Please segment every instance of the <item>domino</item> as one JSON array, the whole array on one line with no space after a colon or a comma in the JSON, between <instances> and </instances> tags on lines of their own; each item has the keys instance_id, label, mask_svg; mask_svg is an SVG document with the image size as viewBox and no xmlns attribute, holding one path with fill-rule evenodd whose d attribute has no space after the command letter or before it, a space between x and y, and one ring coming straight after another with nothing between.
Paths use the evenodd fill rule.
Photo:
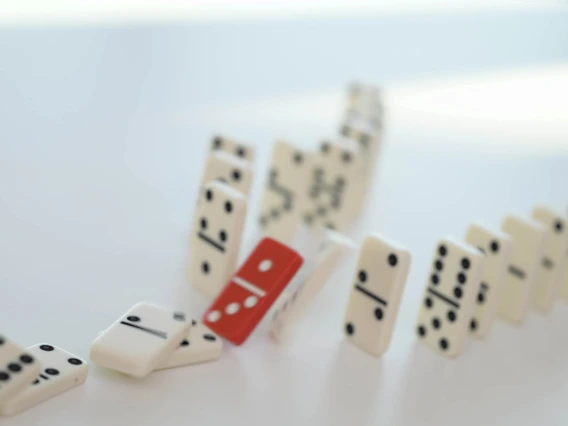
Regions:
<instances>
[{"instance_id":1,"label":"domino","mask_svg":"<svg viewBox=\"0 0 568 426\"><path fill-rule=\"evenodd\" d=\"M474 312L469 325L471 334L475 337L481 338L487 335L497 315L502 291L503 283L510 258L512 246L511 239L505 233L495 230L491 230L479 224L472 224L468 229L466 237L466 242L472 246L477 248L485 255L483 264L480 288L476 298Z\"/></svg>"},{"instance_id":2,"label":"domino","mask_svg":"<svg viewBox=\"0 0 568 426\"><path fill-rule=\"evenodd\" d=\"M364 157L366 161L365 165L366 169L371 168L375 161L379 150L379 141L381 132L381 128L376 125L365 120L354 118L347 118L343 123L339 131L340 135L347 139L355 141L359 146L361 151L365 153Z\"/></svg>"},{"instance_id":3,"label":"domino","mask_svg":"<svg viewBox=\"0 0 568 426\"><path fill-rule=\"evenodd\" d=\"M223 342L216 334L204 325L192 319L192 327L187 337L179 345L169 357L155 369L160 370L192 365L200 363L215 361L221 356L223 349Z\"/></svg>"},{"instance_id":4,"label":"domino","mask_svg":"<svg viewBox=\"0 0 568 426\"><path fill-rule=\"evenodd\" d=\"M564 300L564 301L568 302L568 249L567 251L564 258L562 272L561 270L560 277L560 295Z\"/></svg>"},{"instance_id":5,"label":"domino","mask_svg":"<svg viewBox=\"0 0 568 426\"><path fill-rule=\"evenodd\" d=\"M357 193L354 198L354 209L357 213L360 212L367 197L380 150L380 143L381 129L380 127L365 120L354 118L348 118L343 124L340 130L340 134L344 139L339 141L341 142L346 140L355 142L358 146L361 153L363 167L363 171L356 187Z\"/></svg>"},{"instance_id":6,"label":"domino","mask_svg":"<svg viewBox=\"0 0 568 426\"><path fill-rule=\"evenodd\" d=\"M560 295L564 300L564 301L568 302L568 261L565 256L563 271L561 274L561 278Z\"/></svg>"},{"instance_id":7,"label":"domino","mask_svg":"<svg viewBox=\"0 0 568 426\"><path fill-rule=\"evenodd\" d=\"M40 362L44 366L43 370L38 371L35 381L26 383L26 388L0 407L0 414L4 416L9 416L17 414L39 404L73 388L83 384L87 378L89 368L87 362L74 355L59 348L48 344L37 344L26 350Z\"/></svg>"},{"instance_id":8,"label":"domino","mask_svg":"<svg viewBox=\"0 0 568 426\"><path fill-rule=\"evenodd\" d=\"M520 324L523 320L528 310L537 270L537 264L542 258L542 249L545 237L545 231L543 227L534 221L509 214L503 221L502 230L509 235L512 241L512 250L506 276L504 281L499 313L501 318L513 323Z\"/></svg>"},{"instance_id":9,"label":"domino","mask_svg":"<svg viewBox=\"0 0 568 426\"><path fill-rule=\"evenodd\" d=\"M254 163L256 155L256 151L255 147L241 143L235 141L225 137L218 135L213 137L211 145L211 151L223 151L236 156L244 160Z\"/></svg>"},{"instance_id":10,"label":"domino","mask_svg":"<svg viewBox=\"0 0 568 426\"><path fill-rule=\"evenodd\" d=\"M189 273L190 284L194 287L210 297L215 297L224 286L235 271L238 258L247 210L247 201L244 195L220 182L209 182L203 188L195 216L191 243Z\"/></svg>"},{"instance_id":11,"label":"domino","mask_svg":"<svg viewBox=\"0 0 568 426\"><path fill-rule=\"evenodd\" d=\"M329 280L330 275L336 270L349 253L354 247L354 243L348 238L338 233L332 231L328 231L328 235L321 245L315 261L314 265L310 265L307 277L297 289L291 293L274 313L272 318L271 327L271 334L274 339L280 342L285 342L290 340L297 325L311 304L323 287Z\"/></svg>"},{"instance_id":12,"label":"domino","mask_svg":"<svg viewBox=\"0 0 568 426\"><path fill-rule=\"evenodd\" d=\"M380 89L376 86L357 81L351 83L348 88L348 97L347 101L348 105L358 104L362 104L364 105L377 103L381 97L381 93Z\"/></svg>"},{"instance_id":13,"label":"domino","mask_svg":"<svg viewBox=\"0 0 568 426\"><path fill-rule=\"evenodd\" d=\"M309 186L309 197L304 219L309 226L321 226L341 232L348 226L355 215L360 205L358 198L360 193L357 187L363 175L363 161L357 146L353 143L346 145L345 141L341 144L324 141L320 146L319 153L315 155L313 172Z\"/></svg>"},{"instance_id":14,"label":"domino","mask_svg":"<svg viewBox=\"0 0 568 426\"><path fill-rule=\"evenodd\" d=\"M536 282L533 297L533 307L537 310L544 313L550 311L558 294L568 248L568 234L566 231L566 220L562 215L545 207L538 207L533 209L532 218L548 230L543 247L543 256L537 267L536 278Z\"/></svg>"},{"instance_id":15,"label":"domino","mask_svg":"<svg viewBox=\"0 0 568 426\"><path fill-rule=\"evenodd\" d=\"M351 84L348 91L347 108L348 116L360 118L370 121L378 125L381 123L383 114L383 108L381 98L381 92L378 87L365 84L358 82L356 82Z\"/></svg>"},{"instance_id":16,"label":"domino","mask_svg":"<svg viewBox=\"0 0 568 426\"><path fill-rule=\"evenodd\" d=\"M186 338L181 341L179 345L170 356L157 367L155 371L174 368L208 362L214 361L221 357L223 346L223 341L214 333L208 328L195 320L192 320L192 326ZM103 330L97 334L102 334Z\"/></svg>"},{"instance_id":17,"label":"domino","mask_svg":"<svg viewBox=\"0 0 568 426\"><path fill-rule=\"evenodd\" d=\"M481 252L467 244L459 242L451 238L444 238L438 243L433 257L431 273L427 280L423 303L417 320L417 332L419 339L432 349L443 355L450 357L456 356L462 352L465 340L468 333L468 326L473 315L475 299L479 291L483 260L483 256Z\"/></svg>"},{"instance_id":18,"label":"domino","mask_svg":"<svg viewBox=\"0 0 568 426\"><path fill-rule=\"evenodd\" d=\"M353 280L353 284L344 319L344 331L348 341L369 354L379 357L388 350L411 263L411 254L405 247L381 235L375 234L366 237L361 247L355 274Z\"/></svg>"},{"instance_id":19,"label":"domino","mask_svg":"<svg viewBox=\"0 0 568 426\"><path fill-rule=\"evenodd\" d=\"M303 263L302 257L289 247L271 238L264 238L259 243L241 267L205 313L203 317L203 323L217 334L236 345L244 343L281 293L297 272Z\"/></svg>"},{"instance_id":20,"label":"domino","mask_svg":"<svg viewBox=\"0 0 568 426\"><path fill-rule=\"evenodd\" d=\"M348 92L350 96L354 97L358 97L363 95L367 95L377 97L381 94L379 88L373 85L369 84L359 81L354 81L349 84L348 88Z\"/></svg>"},{"instance_id":21,"label":"domino","mask_svg":"<svg viewBox=\"0 0 568 426\"><path fill-rule=\"evenodd\" d=\"M222 151L217 151L210 154L207 160L203 174L200 188L202 188L210 181L221 181L237 191L241 192L244 196L248 198L253 180L253 172L251 163L241 159Z\"/></svg>"},{"instance_id":22,"label":"domino","mask_svg":"<svg viewBox=\"0 0 568 426\"><path fill-rule=\"evenodd\" d=\"M8 400L13 397L28 386L40 372L42 367L40 361L32 354L4 336L0 334L0 407Z\"/></svg>"},{"instance_id":23,"label":"domino","mask_svg":"<svg viewBox=\"0 0 568 426\"><path fill-rule=\"evenodd\" d=\"M184 313L146 303L138 303L96 338L92 344L90 354L91 360L98 365L140 378L146 377L173 353L175 349L188 334L191 326Z\"/></svg>"},{"instance_id":24,"label":"domino","mask_svg":"<svg viewBox=\"0 0 568 426\"><path fill-rule=\"evenodd\" d=\"M267 186L263 195L259 220L260 225L265 235L278 240L286 244L290 244L298 233L298 229L302 219L302 214L307 204L307 192L306 187L312 172L313 155L301 150L286 142L278 141L274 146Z\"/></svg>"}]
</instances>

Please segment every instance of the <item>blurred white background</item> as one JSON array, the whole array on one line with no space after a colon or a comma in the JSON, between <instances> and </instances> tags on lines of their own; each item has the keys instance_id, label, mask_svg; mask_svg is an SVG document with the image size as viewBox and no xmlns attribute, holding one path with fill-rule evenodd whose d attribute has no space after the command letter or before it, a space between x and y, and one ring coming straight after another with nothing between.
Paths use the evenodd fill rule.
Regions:
<instances>
[{"instance_id":1,"label":"blurred white background","mask_svg":"<svg viewBox=\"0 0 568 426\"><path fill-rule=\"evenodd\" d=\"M362 16L416 12L423 13L486 10L539 9L547 6L556 7L560 2L553 0L534 1L528 0L521 2L509 0L460 0L456 1L440 0L299 0L273 1L251 0L118 0L77 1L71 0L21 0L17 2L3 0L0 4L0 19L7 24L18 25L33 23L77 24L109 22L129 23L133 22L180 21L203 20L264 19L272 17L305 17Z\"/></svg>"},{"instance_id":2,"label":"blurred white background","mask_svg":"<svg viewBox=\"0 0 568 426\"><path fill-rule=\"evenodd\" d=\"M497 228L506 212L528 213L535 203L545 203L565 213L568 202L568 8L562 2L311 2L118 2L24 1L0 2L0 284L5 300L0 311L2 329L26 346L45 340L87 358L90 341L137 300L173 305L199 316L209 301L190 290L186 277L189 232L198 183L211 134L221 132L258 145L259 156L246 233L247 243L256 237L256 212L273 140L283 136L308 149L337 132L346 83L357 78L384 86L387 111L385 146L368 204L349 235L359 243L367 232L383 232L412 250L413 262L391 350L379 361L342 342L341 325L353 264L341 269L321 294L295 344L282 348L267 338L265 323L243 348L228 347L221 362L155 374L142 383L92 367L88 384L3 423L11 425L147 425L189 422L198 424L423 425L565 425L568 372L566 365L568 307L560 302L550 316L531 315L519 330L499 322L486 342L471 341L462 357L449 361L415 344L414 324L435 241L446 234L462 237L468 224L477 219Z\"/></svg>"}]
</instances>

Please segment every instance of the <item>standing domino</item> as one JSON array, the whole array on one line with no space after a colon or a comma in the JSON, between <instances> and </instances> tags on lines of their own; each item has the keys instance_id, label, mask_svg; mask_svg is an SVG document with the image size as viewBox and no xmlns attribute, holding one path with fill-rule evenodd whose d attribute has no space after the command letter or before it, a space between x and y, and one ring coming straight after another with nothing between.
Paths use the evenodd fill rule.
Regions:
<instances>
[{"instance_id":1,"label":"standing domino","mask_svg":"<svg viewBox=\"0 0 568 426\"><path fill-rule=\"evenodd\" d=\"M255 159L256 151L254 147L239 143L225 137L224 137L218 135L213 137L211 148L212 151L221 151L226 152L253 163Z\"/></svg>"},{"instance_id":2,"label":"standing domino","mask_svg":"<svg viewBox=\"0 0 568 426\"><path fill-rule=\"evenodd\" d=\"M538 265L536 275L536 281L533 302L533 306L538 310L542 312L548 312L551 308L559 292L559 288L566 259L566 253L568 249L568 233L566 232L565 221L561 214L544 207L536 207L532 213L533 219L537 221L549 231L544 243L542 260Z\"/></svg>"},{"instance_id":3,"label":"standing domino","mask_svg":"<svg viewBox=\"0 0 568 426\"><path fill-rule=\"evenodd\" d=\"M408 250L399 244L381 235L369 235L363 241L354 278L354 283L347 306L344 323L344 330L350 342L371 355L379 356L386 352L389 347L411 261L411 255Z\"/></svg>"},{"instance_id":4,"label":"standing domino","mask_svg":"<svg viewBox=\"0 0 568 426\"><path fill-rule=\"evenodd\" d=\"M560 287L559 291L561 296L565 302L568 302L568 249L565 254L564 260L563 263L563 267L560 273Z\"/></svg>"},{"instance_id":5,"label":"standing domino","mask_svg":"<svg viewBox=\"0 0 568 426\"><path fill-rule=\"evenodd\" d=\"M115 370L131 376L142 378L148 375L171 355L175 349L188 334L191 324L183 313L145 303L138 303L95 339L91 347L90 355L92 361L103 367Z\"/></svg>"},{"instance_id":6,"label":"standing domino","mask_svg":"<svg viewBox=\"0 0 568 426\"><path fill-rule=\"evenodd\" d=\"M328 236L322 243L320 250L314 265L310 267L309 275L306 279L284 302L275 312L272 319L271 328L271 335L277 340L282 342L290 339L293 333L295 327L303 315L327 281L329 277L337 268L349 252L353 249L354 245L350 239L332 231L328 231Z\"/></svg>"},{"instance_id":7,"label":"standing domino","mask_svg":"<svg viewBox=\"0 0 568 426\"><path fill-rule=\"evenodd\" d=\"M356 186L357 194L353 199L355 212L359 213L362 209L370 188L380 149L380 137L381 129L376 125L357 118L348 118L344 123L340 131L341 135L348 141L355 141L359 146L359 150L363 159L362 163L363 169L361 176Z\"/></svg>"},{"instance_id":8,"label":"standing domino","mask_svg":"<svg viewBox=\"0 0 568 426\"><path fill-rule=\"evenodd\" d=\"M33 383L28 382L26 389L18 394L0 407L0 414L8 416L17 414L42 402L52 398L64 392L80 385L86 381L89 367L87 363L74 355L54 346L46 344L39 344L26 349L43 364L44 368Z\"/></svg>"},{"instance_id":9,"label":"standing domino","mask_svg":"<svg viewBox=\"0 0 568 426\"><path fill-rule=\"evenodd\" d=\"M561 273L560 296L564 299L565 302L568 302L568 253L565 257L565 259L563 269Z\"/></svg>"},{"instance_id":10,"label":"standing domino","mask_svg":"<svg viewBox=\"0 0 568 426\"><path fill-rule=\"evenodd\" d=\"M560 290L559 288L560 296L565 300L563 301L568 302L568 250L567 250L564 257L563 266L561 269L560 276Z\"/></svg>"},{"instance_id":11,"label":"standing domino","mask_svg":"<svg viewBox=\"0 0 568 426\"><path fill-rule=\"evenodd\" d=\"M510 262L504 283L499 312L502 318L511 322L519 324L524 318L529 307L531 294L534 284L538 262L542 259L542 249L546 232L542 226L531 220L509 215L503 221L502 230L511 236L512 248Z\"/></svg>"},{"instance_id":12,"label":"standing domino","mask_svg":"<svg viewBox=\"0 0 568 426\"><path fill-rule=\"evenodd\" d=\"M186 339L182 341L177 349L163 362L155 369L160 370L184 366L192 365L205 362L214 361L220 357L223 349L223 342L218 336L205 326L193 320L191 329Z\"/></svg>"},{"instance_id":13,"label":"standing domino","mask_svg":"<svg viewBox=\"0 0 568 426\"><path fill-rule=\"evenodd\" d=\"M296 273L303 263L302 257L290 248L270 238L264 238L258 245L203 316L203 322L216 333L237 345L242 344L254 330L269 309Z\"/></svg>"},{"instance_id":14,"label":"standing domino","mask_svg":"<svg viewBox=\"0 0 568 426\"><path fill-rule=\"evenodd\" d=\"M222 151L217 151L210 154L207 160L203 174L201 184L202 189L209 181L220 181L225 183L234 189L242 193L245 197L249 196L251 186L253 178L253 172L251 164L247 161L241 159Z\"/></svg>"},{"instance_id":15,"label":"standing domino","mask_svg":"<svg viewBox=\"0 0 568 426\"><path fill-rule=\"evenodd\" d=\"M0 406L30 384L39 373L42 367L40 361L34 357L34 355L25 350L4 336L0 336Z\"/></svg>"},{"instance_id":16,"label":"standing domino","mask_svg":"<svg viewBox=\"0 0 568 426\"><path fill-rule=\"evenodd\" d=\"M304 218L309 225L316 226L321 226L340 231L346 228L356 213L359 203L357 186L359 185L364 172L363 161L357 146L350 140L351 144L323 142L320 147L319 153L315 155L313 172L308 193L309 199Z\"/></svg>"},{"instance_id":17,"label":"standing domino","mask_svg":"<svg viewBox=\"0 0 568 426\"><path fill-rule=\"evenodd\" d=\"M439 243L434 254L432 270L427 281L423 304L418 317L417 331L419 338L435 351L447 356L456 356L461 352L468 332L468 326L473 314L475 299L478 293L482 271L483 255L476 249L467 244L461 243L451 238L444 238Z\"/></svg>"},{"instance_id":18,"label":"standing domino","mask_svg":"<svg viewBox=\"0 0 568 426\"><path fill-rule=\"evenodd\" d=\"M293 242L301 222L301 217L307 203L307 192L305 188L310 178L312 170L312 155L302 151L285 142L278 141L274 146L268 182L263 197L259 221L266 235L285 243Z\"/></svg>"},{"instance_id":19,"label":"standing domino","mask_svg":"<svg viewBox=\"0 0 568 426\"><path fill-rule=\"evenodd\" d=\"M381 128L376 124L360 118L353 118L348 117L344 122L340 129L340 134L346 138L357 142L361 150L365 155L365 166L368 170L374 163L379 151Z\"/></svg>"},{"instance_id":20,"label":"standing domino","mask_svg":"<svg viewBox=\"0 0 568 426\"><path fill-rule=\"evenodd\" d=\"M347 108L348 114L353 117L360 117L368 120L380 122L383 112L380 89L374 86L364 84L356 81L355 83L351 84L348 91Z\"/></svg>"},{"instance_id":21,"label":"standing domino","mask_svg":"<svg viewBox=\"0 0 568 426\"><path fill-rule=\"evenodd\" d=\"M475 247L485 254L481 283L477 298L473 316L470 322L470 331L476 337L484 337L488 333L497 313L500 303L500 299L512 248L511 240L508 236L501 232L488 229L478 224L474 224L469 227L466 237L466 242Z\"/></svg>"},{"instance_id":22,"label":"standing domino","mask_svg":"<svg viewBox=\"0 0 568 426\"><path fill-rule=\"evenodd\" d=\"M190 281L193 286L211 297L216 297L233 273L236 266L247 209L247 201L243 194L219 182L208 182L203 189L201 197L195 216L190 258Z\"/></svg>"}]
</instances>

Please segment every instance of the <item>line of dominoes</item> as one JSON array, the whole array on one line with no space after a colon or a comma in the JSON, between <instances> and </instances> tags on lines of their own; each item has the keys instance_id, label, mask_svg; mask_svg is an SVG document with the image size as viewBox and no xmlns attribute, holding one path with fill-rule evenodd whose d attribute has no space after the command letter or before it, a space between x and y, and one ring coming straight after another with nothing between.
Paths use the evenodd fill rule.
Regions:
<instances>
[{"instance_id":1,"label":"line of dominoes","mask_svg":"<svg viewBox=\"0 0 568 426\"><path fill-rule=\"evenodd\" d=\"M96 336L90 347L90 359L99 366L142 379L155 371L194 365L219 360L223 352L223 339L237 346L245 343L272 309L269 335L280 343L292 341L313 302L358 247L358 254L354 270L345 287L349 294L343 316L343 332L348 343L375 357L381 357L390 347L413 256L405 246L383 234L369 233L359 246L345 235L364 205L380 148L383 109L378 88L356 83L349 88L346 112L337 141L323 141L316 152L303 151L281 140L274 145L270 170L259 213L262 236L237 269L256 155L255 148L218 135L213 138L200 187L192 228L189 276L191 286L213 299L198 321L178 310L143 302L137 303ZM417 339L446 357L461 354L468 336L485 337L497 318L520 325L531 307L546 314L560 295L568 301L568 235L565 216L548 208L536 206L531 217L506 216L499 231L476 223L470 225L463 241L449 237L440 239L435 247L416 324ZM55 346L41 343L25 349L0 335L0 415L13 415L84 383L89 369L87 362ZM307 247L318 246L314 253Z\"/></svg>"}]
</instances>

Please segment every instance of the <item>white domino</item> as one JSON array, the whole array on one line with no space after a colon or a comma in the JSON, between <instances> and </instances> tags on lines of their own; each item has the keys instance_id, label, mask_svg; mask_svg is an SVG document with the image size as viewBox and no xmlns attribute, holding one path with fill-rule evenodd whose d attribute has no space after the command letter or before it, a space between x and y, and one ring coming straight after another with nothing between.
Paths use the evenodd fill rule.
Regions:
<instances>
[{"instance_id":1,"label":"white domino","mask_svg":"<svg viewBox=\"0 0 568 426\"><path fill-rule=\"evenodd\" d=\"M217 335L204 325L193 320L191 329L188 335L167 359L158 366L155 370L160 370L192 365L200 363L215 361L221 356L223 349L223 342Z\"/></svg>"},{"instance_id":2,"label":"white domino","mask_svg":"<svg viewBox=\"0 0 568 426\"><path fill-rule=\"evenodd\" d=\"M389 347L411 261L411 254L406 248L382 235L368 235L362 244L356 269L353 280L353 284L344 319L344 331L349 341L361 349L374 356L381 356Z\"/></svg>"},{"instance_id":3,"label":"white domino","mask_svg":"<svg viewBox=\"0 0 568 426\"><path fill-rule=\"evenodd\" d=\"M279 342L287 342L291 339L300 320L328 280L330 276L339 266L354 247L354 243L348 238L336 232L328 231L327 236L322 243L318 254L314 262L307 262L308 271L307 276L300 285L292 293L287 296L274 313L271 324L271 336Z\"/></svg>"},{"instance_id":4,"label":"white domino","mask_svg":"<svg viewBox=\"0 0 568 426\"><path fill-rule=\"evenodd\" d=\"M535 287L533 294L533 305L536 310L545 313L551 309L560 291L560 286L566 258L566 253L568 249L568 233L566 229L566 219L559 213L548 208L539 206L533 209L532 215L533 219L539 223L548 231L547 236L543 245L543 256L537 267Z\"/></svg>"},{"instance_id":5,"label":"white domino","mask_svg":"<svg viewBox=\"0 0 568 426\"><path fill-rule=\"evenodd\" d=\"M90 354L91 360L100 366L115 370L131 376L142 378L148 375L170 356L183 339L187 336L191 327L191 321L181 312L145 303L138 303L98 336L92 344Z\"/></svg>"},{"instance_id":6,"label":"white domino","mask_svg":"<svg viewBox=\"0 0 568 426\"><path fill-rule=\"evenodd\" d=\"M352 117L360 117L372 121L378 122L382 121L383 111L380 88L359 82L351 84L348 91L347 108L348 115Z\"/></svg>"},{"instance_id":7,"label":"white domino","mask_svg":"<svg viewBox=\"0 0 568 426\"><path fill-rule=\"evenodd\" d=\"M547 231L535 221L512 215L508 215L503 221L502 230L512 238L512 248L510 260L505 277L499 311L501 318L513 323L520 324L523 320L531 303L531 296L536 276L538 262L542 260L542 251Z\"/></svg>"},{"instance_id":8,"label":"white domino","mask_svg":"<svg viewBox=\"0 0 568 426\"><path fill-rule=\"evenodd\" d=\"M203 188L194 218L190 254L190 284L210 297L215 297L226 284L234 272L237 263L247 209L247 200L241 193L220 182L209 182Z\"/></svg>"},{"instance_id":9,"label":"white domino","mask_svg":"<svg viewBox=\"0 0 568 426\"><path fill-rule=\"evenodd\" d=\"M204 170L200 187L203 188L209 181L219 181L242 193L245 197L249 196L253 178L253 173L252 164L235 156L223 151L216 151L209 154Z\"/></svg>"},{"instance_id":10,"label":"white domino","mask_svg":"<svg viewBox=\"0 0 568 426\"><path fill-rule=\"evenodd\" d=\"M441 354L451 357L456 356L461 353L468 333L468 328L473 314L475 300L479 290L483 264L483 254L475 248L467 244L459 242L451 238L444 238L438 243L433 256L431 271L426 283L426 289L417 322L417 335L428 346Z\"/></svg>"},{"instance_id":11,"label":"white domino","mask_svg":"<svg viewBox=\"0 0 568 426\"><path fill-rule=\"evenodd\" d=\"M304 218L307 224L311 226L321 226L341 232L347 228L356 214L360 204L358 198L360 194L358 187L364 174L363 159L359 148L355 142L348 143L329 142L325 141L321 145L319 151L314 157L314 164L313 171L308 188L308 200Z\"/></svg>"},{"instance_id":12,"label":"white domino","mask_svg":"<svg viewBox=\"0 0 568 426\"><path fill-rule=\"evenodd\" d=\"M356 142L360 146L360 151L364 153L364 166L367 172L371 170L376 161L379 152L380 144L381 128L365 120L357 118L347 118L342 125L340 129L340 135L345 138Z\"/></svg>"},{"instance_id":13,"label":"white domino","mask_svg":"<svg viewBox=\"0 0 568 426\"><path fill-rule=\"evenodd\" d=\"M345 139L340 139L340 142L349 141L354 141L358 145L362 158L363 171L354 190L358 192L353 198L355 204L353 207L356 214L361 211L372 184L373 173L376 167L380 150L380 144L381 128L377 126L359 118L348 118L343 124L340 130L340 134Z\"/></svg>"},{"instance_id":14,"label":"white domino","mask_svg":"<svg viewBox=\"0 0 568 426\"><path fill-rule=\"evenodd\" d=\"M478 248L485 256L483 264L483 270L479 292L476 298L474 312L469 325L471 334L480 338L487 335L496 317L500 303L502 290L506 272L508 267L511 253L512 245L510 237L498 230L492 230L479 224L474 224L469 227L466 237L466 242L472 246Z\"/></svg>"},{"instance_id":15,"label":"white domino","mask_svg":"<svg viewBox=\"0 0 568 426\"><path fill-rule=\"evenodd\" d=\"M568 303L568 255L566 255L564 264L563 271L561 274L560 287L560 295L566 303L567 301Z\"/></svg>"},{"instance_id":16,"label":"white domino","mask_svg":"<svg viewBox=\"0 0 568 426\"><path fill-rule=\"evenodd\" d=\"M231 154L248 161L254 163L256 154L256 150L254 146L249 145L235 141L226 137L217 135L212 138L211 149L213 151L222 151Z\"/></svg>"},{"instance_id":17,"label":"white domino","mask_svg":"<svg viewBox=\"0 0 568 426\"><path fill-rule=\"evenodd\" d=\"M12 341L4 335L0 335L0 407L7 401L31 383L41 370L41 362L35 356Z\"/></svg>"},{"instance_id":18,"label":"white domino","mask_svg":"<svg viewBox=\"0 0 568 426\"><path fill-rule=\"evenodd\" d=\"M39 344L26 349L29 353L41 362L43 369L39 371L35 377L35 381L28 381L25 389L0 407L0 414L6 416L15 415L36 405L82 384L86 381L89 368L87 362L74 355L59 348L48 344Z\"/></svg>"},{"instance_id":19,"label":"white domino","mask_svg":"<svg viewBox=\"0 0 568 426\"><path fill-rule=\"evenodd\" d=\"M559 291L560 295L566 303L567 301L568 303L568 249L565 254L562 270L560 273L560 280Z\"/></svg>"},{"instance_id":20,"label":"white domino","mask_svg":"<svg viewBox=\"0 0 568 426\"><path fill-rule=\"evenodd\" d=\"M297 234L302 218L302 214L307 204L307 192L306 187L311 177L312 171L313 155L301 150L286 142L278 141L274 146L268 180L263 196L259 221L265 235L286 243L291 243Z\"/></svg>"}]
</instances>

